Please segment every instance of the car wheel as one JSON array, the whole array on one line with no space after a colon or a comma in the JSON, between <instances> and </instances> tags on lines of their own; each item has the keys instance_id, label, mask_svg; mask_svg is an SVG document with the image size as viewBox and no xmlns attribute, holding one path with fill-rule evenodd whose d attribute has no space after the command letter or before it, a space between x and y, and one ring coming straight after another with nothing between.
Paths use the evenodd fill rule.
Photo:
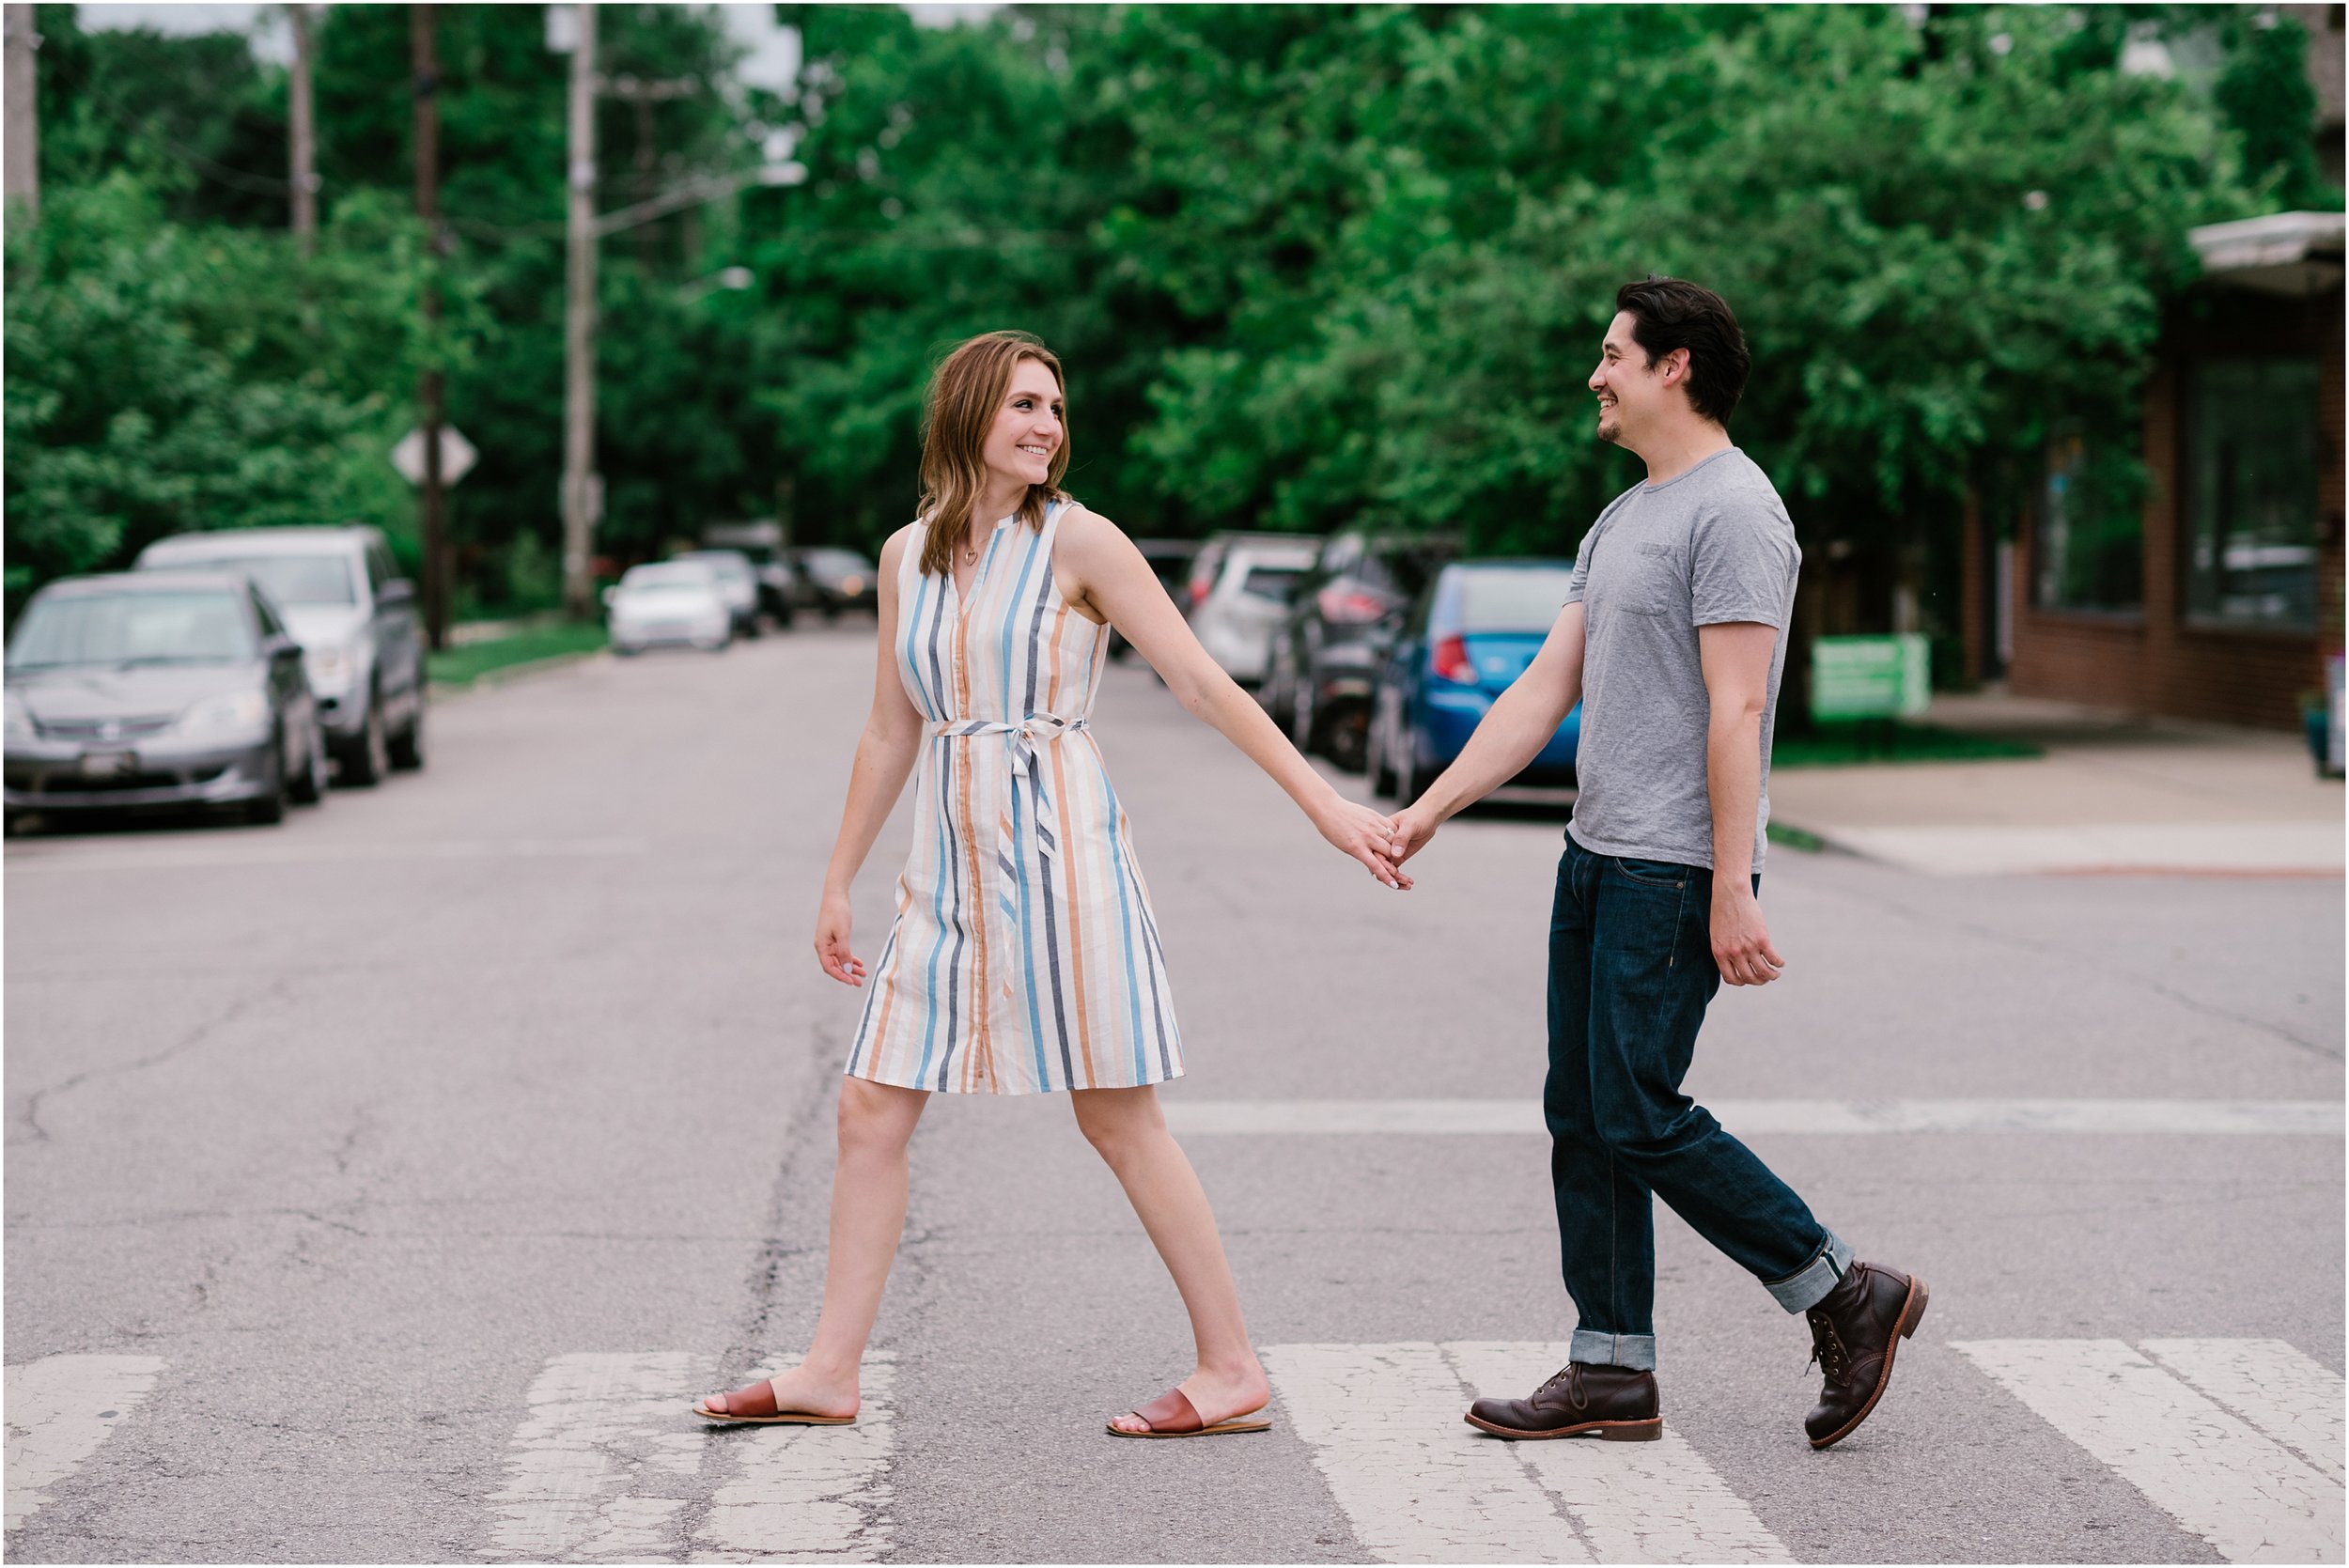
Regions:
<instances>
[{"instance_id":1,"label":"car wheel","mask_svg":"<svg viewBox=\"0 0 2349 1568\"><path fill-rule=\"evenodd\" d=\"M322 728L315 721L309 728L305 743L303 768L290 777L288 788L288 798L297 804L315 804L323 798L329 784L329 768Z\"/></svg>"},{"instance_id":2,"label":"car wheel","mask_svg":"<svg viewBox=\"0 0 2349 1568\"><path fill-rule=\"evenodd\" d=\"M369 787L379 784L390 768L389 748L379 703L370 692L363 731L358 741L338 756L337 782L348 786Z\"/></svg>"},{"instance_id":3,"label":"car wheel","mask_svg":"<svg viewBox=\"0 0 2349 1568\"><path fill-rule=\"evenodd\" d=\"M1321 752L1340 771L1361 772L1366 767L1368 744L1369 712L1367 705L1348 701L1322 722Z\"/></svg>"},{"instance_id":4,"label":"car wheel","mask_svg":"<svg viewBox=\"0 0 2349 1568\"><path fill-rule=\"evenodd\" d=\"M272 825L282 822L286 813L288 794L288 778L282 741L272 759L270 777L263 794L247 802L244 809L245 820L256 825Z\"/></svg>"},{"instance_id":5,"label":"car wheel","mask_svg":"<svg viewBox=\"0 0 2349 1568\"><path fill-rule=\"evenodd\" d=\"M388 759L393 768L402 770L420 770L426 764L425 732L426 711L425 699L419 690L409 722L387 741Z\"/></svg>"},{"instance_id":6,"label":"car wheel","mask_svg":"<svg viewBox=\"0 0 2349 1568\"><path fill-rule=\"evenodd\" d=\"M31 814L27 812L14 809L8 809L5 813L5 832L7 836L14 837L24 831Z\"/></svg>"}]
</instances>

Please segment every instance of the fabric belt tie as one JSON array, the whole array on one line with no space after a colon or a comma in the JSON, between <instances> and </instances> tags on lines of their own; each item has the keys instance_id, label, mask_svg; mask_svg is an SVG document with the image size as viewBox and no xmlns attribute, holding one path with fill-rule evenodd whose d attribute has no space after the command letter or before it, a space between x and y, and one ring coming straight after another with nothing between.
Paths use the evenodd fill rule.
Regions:
<instances>
[{"instance_id":1,"label":"fabric belt tie","mask_svg":"<svg viewBox=\"0 0 2349 1568\"><path fill-rule=\"evenodd\" d=\"M1026 773L1041 790L1038 742L1053 740L1087 728L1084 718L1067 719L1049 714L1035 714L1017 722L972 720L941 722L931 726L932 738L955 738L999 735L1008 737L1014 768Z\"/></svg>"}]
</instances>

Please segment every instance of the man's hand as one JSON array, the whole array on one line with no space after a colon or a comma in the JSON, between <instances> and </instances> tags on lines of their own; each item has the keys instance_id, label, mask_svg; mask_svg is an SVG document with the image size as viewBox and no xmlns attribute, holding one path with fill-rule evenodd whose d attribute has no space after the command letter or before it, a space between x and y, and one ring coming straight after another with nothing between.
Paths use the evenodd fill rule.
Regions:
<instances>
[{"instance_id":1,"label":"man's hand","mask_svg":"<svg viewBox=\"0 0 2349 1568\"><path fill-rule=\"evenodd\" d=\"M1717 871L1711 911L1710 933L1713 955L1723 978L1730 985L1763 985L1780 977L1785 963L1772 946L1763 914L1751 891L1737 878L1721 877Z\"/></svg>"},{"instance_id":2,"label":"man's hand","mask_svg":"<svg viewBox=\"0 0 2349 1568\"><path fill-rule=\"evenodd\" d=\"M1389 858L1398 866L1414 855L1429 842L1443 819L1422 803L1407 808L1392 818L1392 835L1389 847Z\"/></svg>"}]
</instances>

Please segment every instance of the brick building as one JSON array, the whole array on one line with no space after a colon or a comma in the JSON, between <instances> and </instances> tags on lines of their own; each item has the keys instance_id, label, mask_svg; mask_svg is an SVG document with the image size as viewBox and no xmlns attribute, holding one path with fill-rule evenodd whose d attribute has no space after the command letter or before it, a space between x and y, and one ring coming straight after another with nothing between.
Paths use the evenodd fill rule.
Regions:
<instances>
[{"instance_id":1,"label":"brick building","mask_svg":"<svg viewBox=\"0 0 2349 1568\"><path fill-rule=\"evenodd\" d=\"M2002 662L2012 691L2156 714L2271 727L2295 727L2302 705L2325 690L2326 659L2342 651L2343 506L2343 215L2297 211L2197 230L2191 236L2204 261L2204 279L2171 312L2146 395L2142 454L2151 485L2140 505L2119 516L2092 505L2093 475L2078 442L2058 440L2001 570L1969 573L1968 598L1995 596L2002 615L1967 614L1968 664L1983 670ZM1979 520L1969 519L1968 562L1983 561Z\"/></svg>"}]
</instances>

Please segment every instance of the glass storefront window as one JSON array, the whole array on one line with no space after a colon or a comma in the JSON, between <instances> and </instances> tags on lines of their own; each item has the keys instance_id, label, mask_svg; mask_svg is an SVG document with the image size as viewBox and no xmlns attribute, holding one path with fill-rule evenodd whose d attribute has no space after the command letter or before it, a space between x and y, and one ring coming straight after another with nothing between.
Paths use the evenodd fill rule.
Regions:
<instances>
[{"instance_id":1,"label":"glass storefront window","mask_svg":"<svg viewBox=\"0 0 2349 1568\"><path fill-rule=\"evenodd\" d=\"M2141 486L2133 470L2103 458L2082 432L2062 432L2051 444L2039 511L2033 578L2034 603L2043 609L2133 612L2140 609L2142 595L2142 534Z\"/></svg>"},{"instance_id":2,"label":"glass storefront window","mask_svg":"<svg viewBox=\"0 0 2349 1568\"><path fill-rule=\"evenodd\" d=\"M2310 360L2263 358L2205 361L2195 366L2186 454L2187 611L2196 621L2311 629L2316 623L2319 366Z\"/></svg>"}]
</instances>

